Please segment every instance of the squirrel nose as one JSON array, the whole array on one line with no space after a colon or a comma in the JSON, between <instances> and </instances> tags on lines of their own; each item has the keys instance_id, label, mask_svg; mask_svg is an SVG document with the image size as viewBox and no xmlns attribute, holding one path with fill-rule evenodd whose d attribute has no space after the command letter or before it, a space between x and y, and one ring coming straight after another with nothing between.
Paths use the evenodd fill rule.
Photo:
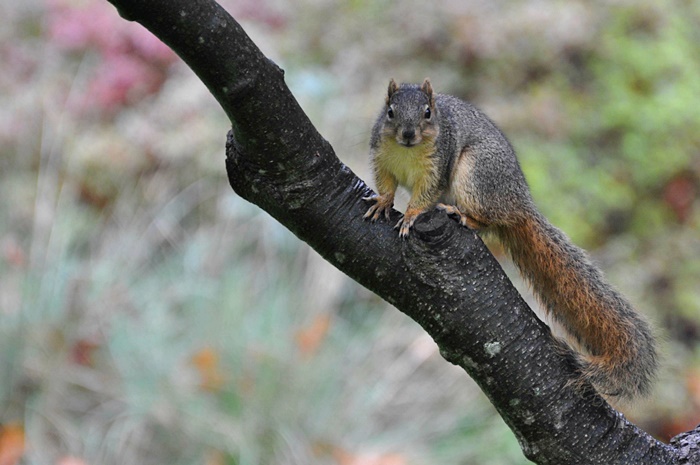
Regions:
<instances>
[{"instance_id":1,"label":"squirrel nose","mask_svg":"<svg viewBox=\"0 0 700 465\"><path fill-rule=\"evenodd\" d=\"M408 142L412 141L415 137L415 129L404 129L402 132L402 136L404 140Z\"/></svg>"}]
</instances>

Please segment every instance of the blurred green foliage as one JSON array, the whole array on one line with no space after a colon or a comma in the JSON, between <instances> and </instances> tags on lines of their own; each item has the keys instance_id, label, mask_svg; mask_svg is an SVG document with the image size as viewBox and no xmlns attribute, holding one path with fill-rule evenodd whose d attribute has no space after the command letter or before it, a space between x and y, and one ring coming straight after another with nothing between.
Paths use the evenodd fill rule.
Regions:
<instances>
[{"instance_id":1,"label":"blurred green foliage","mask_svg":"<svg viewBox=\"0 0 700 465\"><path fill-rule=\"evenodd\" d=\"M70 455L87 463L324 464L526 464L514 437L465 374L445 363L420 328L335 271L262 212L233 195L225 179L222 150L228 123L212 98L189 71L128 26L104 1L7 2L0 7L0 58L7 64L0 78L0 344L0 425L21 422L28 440L25 463L55 463ZM695 425L700 409L700 371L698 367L700 328L700 233L697 194L700 187L700 80L700 3L677 0L627 2L405 1L398 9L393 2L313 0L291 3L259 1L223 2L263 50L286 69L287 82L316 125L348 165L365 179L370 179L366 156L369 132L389 80L418 81L429 75L437 89L475 101L502 127L515 146L537 202L547 216L593 254L616 285L654 319L665 339L664 369L653 398L625 412L662 439Z\"/></svg>"}]
</instances>

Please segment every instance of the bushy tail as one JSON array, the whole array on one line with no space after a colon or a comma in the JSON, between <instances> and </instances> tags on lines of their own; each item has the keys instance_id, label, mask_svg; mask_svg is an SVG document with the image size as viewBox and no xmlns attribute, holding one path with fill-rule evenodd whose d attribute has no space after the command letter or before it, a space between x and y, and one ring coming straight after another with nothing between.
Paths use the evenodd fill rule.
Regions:
<instances>
[{"instance_id":1,"label":"bushy tail","mask_svg":"<svg viewBox=\"0 0 700 465\"><path fill-rule=\"evenodd\" d=\"M628 399L648 393L657 367L657 356L654 339L649 325L616 290L605 281L601 272L590 260L585 252L571 243L566 234L552 226L541 214L536 213L515 225L497 227L496 232L524 277L528 280L547 312L570 333L587 353L578 356L582 375L604 395Z\"/></svg>"}]
</instances>

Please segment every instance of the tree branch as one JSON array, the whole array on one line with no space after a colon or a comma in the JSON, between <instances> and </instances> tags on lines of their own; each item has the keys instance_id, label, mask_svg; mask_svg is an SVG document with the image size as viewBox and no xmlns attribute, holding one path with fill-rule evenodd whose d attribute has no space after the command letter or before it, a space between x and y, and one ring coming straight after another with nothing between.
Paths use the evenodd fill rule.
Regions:
<instances>
[{"instance_id":1,"label":"tree branch","mask_svg":"<svg viewBox=\"0 0 700 465\"><path fill-rule=\"evenodd\" d=\"M457 225L443 213L431 212L420 216L410 237L402 241L392 228L400 216L395 211L390 222L368 223L361 219L368 206L360 199L371 192L364 182L337 159L331 146L318 134L284 83L283 72L262 54L237 22L212 0L110 0L124 18L138 21L171 47L188 64L210 90L233 123L228 137L226 166L231 186L239 195L267 211L331 263L417 321L436 341L444 358L464 368L481 387L517 437L526 456L538 464L682 464L687 457L682 448L661 444L633 425L611 407L590 387L576 388L570 382L575 376L573 364L560 352L547 326L536 318L476 234Z\"/></svg>"}]
</instances>

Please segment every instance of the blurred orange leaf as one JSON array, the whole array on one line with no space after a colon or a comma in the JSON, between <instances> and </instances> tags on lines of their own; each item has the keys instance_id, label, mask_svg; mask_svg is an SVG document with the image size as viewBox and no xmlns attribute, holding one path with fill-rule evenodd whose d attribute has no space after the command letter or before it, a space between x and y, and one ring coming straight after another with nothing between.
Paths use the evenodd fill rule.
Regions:
<instances>
[{"instance_id":1,"label":"blurred orange leaf","mask_svg":"<svg viewBox=\"0 0 700 465\"><path fill-rule=\"evenodd\" d=\"M206 454L205 459L205 465L226 465L226 457L224 453L220 451L216 450L211 450Z\"/></svg>"},{"instance_id":2,"label":"blurred orange leaf","mask_svg":"<svg viewBox=\"0 0 700 465\"><path fill-rule=\"evenodd\" d=\"M315 354L327 334L330 327L331 319L330 314L326 313L317 316L310 325L297 331L295 337L297 345L302 355L306 357L309 357Z\"/></svg>"},{"instance_id":3,"label":"blurred orange leaf","mask_svg":"<svg viewBox=\"0 0 700 465\"><path fill-rule=\"evenodd\" d=\"M405 458L398 454L361 453L357 454L352 454L341 449L336 449L333 454L340 465L405 465L408 463Z\"/></svg>"},{"instance_id":4,"label":"blurred orange leaf","mask_svg":"<svg viewBox=\"0 0 700 465\"><path fill-rule=\"evenodd\" d=\"M202 389L213 391L219 390L224 383L225 378L221 370L219 360L219 353L209 346L201 349L192 356L192 363L199 373L201 380L200 385Z\"/></svg>"},{"instance_id":5,"label":"blurred orange leaf","mask_svg":"<svg viewBox=\"0 0 700 465\"><path fill-rule=\"evenodd\" d=\"M77 340L71 349L71 358L76 363L83 366L93 366L93 354L99 347L99 343L86 339Z\"/></svg>"},{"instance_id":6,"label":"blurred orange leaf","mask_svg":"<svg viewBox=\"0 0 700 465\"><path fill-rule=\"evenodd\" d=\"M387 454L367 452L352 453L343 448L326 441L315 441L312 446L315 456L332 457L340 465L405 465L409 462L400 454L392 453Z\"/></svg>"},{"instance_id":7,"label":"blurred orange leaf","mask_svg":"<svg viewBox=\"0 0 700 465\"><path fill-rule=\"evenodd\" d=\"M60 459L56 462L56 465L87 465L87 463L83 460L79 458L71 456L67 456Z\"/></svg>"},{"instance_id":8,"label":"blurred orange leaf","mask_svg":"<svg viewBox=\"0 0 700 465\"><path fill-rule=\"evenodd\" d=\"M3 240L2 247L2 254L4 259L11 265L15 267L22 267L26 264L27 260L26 254L22 248L19 244L15 239L10 237Z\"/></svg>"},{"instance_id":9,"label":"blurred orange leaf","mask_svg":"<svg viewBox=\"0 0 700 465\"><path fill-rule=\"evenodd\" d=\"M691 174L679 174L670 180L664 188L663 196L664 200L668 206L674 213L677 219L680 223L685 223L688 219L692 211L692 207L697 195L698 186L696 181Z\"/></svg>"},{"instance_id":10,"label":"blurred orange leaf","mask_svg":"<svg viewBox=\"0 0 700 465\"><path fill-rule=\"evenodd\" d=\"M696 406L700 406L700 370L690 370L686 375L686 386L689 394L691 398Z\"/></svg>"},{"instance_id":11,"label":"blurred orange leaf","mask_svg":"<svg viewBox=\"0 0 700 465\"><path fill-rule=\"evenodd\" d=\"M24 453L25 449L25 434L22 426L18 424L8 424L0 427L0 465L14 465L18 464L20 459Z\"/></svg>"}]
</instances>

